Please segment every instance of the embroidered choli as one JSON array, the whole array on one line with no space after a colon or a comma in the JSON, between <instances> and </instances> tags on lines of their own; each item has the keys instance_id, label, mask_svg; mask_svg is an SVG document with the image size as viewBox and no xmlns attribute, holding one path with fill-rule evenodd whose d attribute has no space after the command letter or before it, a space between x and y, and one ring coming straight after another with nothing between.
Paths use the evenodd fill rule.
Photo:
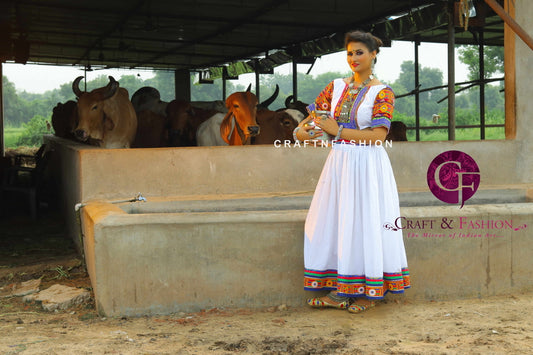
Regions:
<instances>
[{"instance_id":1,"label":"embroidered choli","mask_svg":"<svg viewBox=\"0 0 533 355\"><path fill-rule=\"evenodd\" d=\"M389 131L391 123L395 100L393 90L388 86L383 84L363 87L358 93L351 94L348 84L342 79L336 79L327 85L325 89L320 93L313 104L309 105L308 111L319 110L330 111L331 115L337 120L339 119L343 104L347 99L354 103L350 111L350 118L349 122L339 122L344 128L359 129L382 127L386 127Z\"/></svg>"}]
</instances>

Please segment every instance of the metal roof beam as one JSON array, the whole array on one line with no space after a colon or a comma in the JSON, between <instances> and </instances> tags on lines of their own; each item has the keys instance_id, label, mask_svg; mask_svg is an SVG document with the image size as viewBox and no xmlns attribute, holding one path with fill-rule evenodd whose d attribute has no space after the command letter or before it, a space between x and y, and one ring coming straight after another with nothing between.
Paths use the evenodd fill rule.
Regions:
<instances>
[{"instance_id":1,"label":"metal roof beam","mask_svg":"<svg viewBox=\"0 0 533 355\"><path fill-rule=\"evenodd\" d=\"M83 59L87 57L91 50L92 50L107 37L122 27L126 23L133 13L135 13L139 8L143 6L146 0L139 0L133 7L122 16L120 20L116 22L115 26L108 30L102 33L84 53L74 64L79 64Z\"/></svg>"},{"instance_id":2,"label":"metal roof beam","mask_svg":"<svg viewBox=\"0 0 533 355\"><path fill-rule=\"evenodd\" d=\"M289 1L287 0L272 0L266 5L256 10L252 11L239 19L235 24L231 23L220 28L215 31L196 39L195 43L185 45L177 46L168 50L162 52L157 56L152 57L146 61L138 63L138 64L134 66L141 66L173 53L178 50L192 45L201 43L213 37L219 36L229 32L241 26L244 21L251 18L256 18L262 15L266 12L270 11L274 8L278 7Z\"/></svg>"}]
</instances>

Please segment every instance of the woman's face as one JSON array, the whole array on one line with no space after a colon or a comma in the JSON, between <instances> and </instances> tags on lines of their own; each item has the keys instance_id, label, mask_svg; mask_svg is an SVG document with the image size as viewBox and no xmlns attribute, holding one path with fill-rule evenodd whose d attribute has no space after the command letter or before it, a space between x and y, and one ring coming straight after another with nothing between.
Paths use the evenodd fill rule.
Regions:
<instances>
[{"instance_id":1,"label":"woman's face","mask_svg":"<svg viewBox=\"0 0 533 355\"><path fill-rule=\"evenodd\" d=\"M375 58L377 52L375 51L370 52L366 45L360 42L350 42L347 46L347 61L350 67L353 72L363 72L371 69L372 62Z\"/></svg>"}]
</instances>

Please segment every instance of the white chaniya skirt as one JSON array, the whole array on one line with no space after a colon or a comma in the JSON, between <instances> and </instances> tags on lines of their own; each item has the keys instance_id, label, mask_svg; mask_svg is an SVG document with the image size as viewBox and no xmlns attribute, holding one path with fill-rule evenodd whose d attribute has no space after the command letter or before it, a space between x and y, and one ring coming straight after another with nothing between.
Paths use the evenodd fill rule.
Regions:
<instances>
[{"instance_id":1,"label":"white chaniya skirt","mask_svg":"<svg viewBox=\"0 0 533 355\"><path fill-rule=\"evenodd\" d=\"M391 228L400 214L398 193L391 165L385 149L381 146L362 146L338 143L333 145L325 164L316 188L305 223L304 261L305 265L304 288L308 290L337 290L339 296L350 297L365 296L370 299L382 299L386 292L401 293L410 286L409 273L401 229Z\"/></svg>"}]
</instances>

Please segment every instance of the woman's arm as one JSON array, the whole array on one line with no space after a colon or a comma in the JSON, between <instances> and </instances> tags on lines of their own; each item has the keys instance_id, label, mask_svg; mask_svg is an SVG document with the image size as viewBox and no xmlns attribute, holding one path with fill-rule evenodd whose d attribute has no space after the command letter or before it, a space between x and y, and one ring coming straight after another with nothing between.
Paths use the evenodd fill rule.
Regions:
<instances>
[{"instance_id":1,"label":"woman's arm","mask_svg":"<svg viewBox=\"0 0 533 355\"><path fill-rule=\"evenodd\" d=\"M383 143L385 139L388 132L388 128L381 126L378 127L365 129L364 130L350 129L342 129L339 139L344 139L349 141L353 141L357 144L364 144L369 145L374 144L378 141L381 143ZM322 116L322 118L315 121L318 121L317 125L326 132L333 136L337 136L339 130L339 126L336 120L330 117Z\"/></svg>"}]
</instances>

